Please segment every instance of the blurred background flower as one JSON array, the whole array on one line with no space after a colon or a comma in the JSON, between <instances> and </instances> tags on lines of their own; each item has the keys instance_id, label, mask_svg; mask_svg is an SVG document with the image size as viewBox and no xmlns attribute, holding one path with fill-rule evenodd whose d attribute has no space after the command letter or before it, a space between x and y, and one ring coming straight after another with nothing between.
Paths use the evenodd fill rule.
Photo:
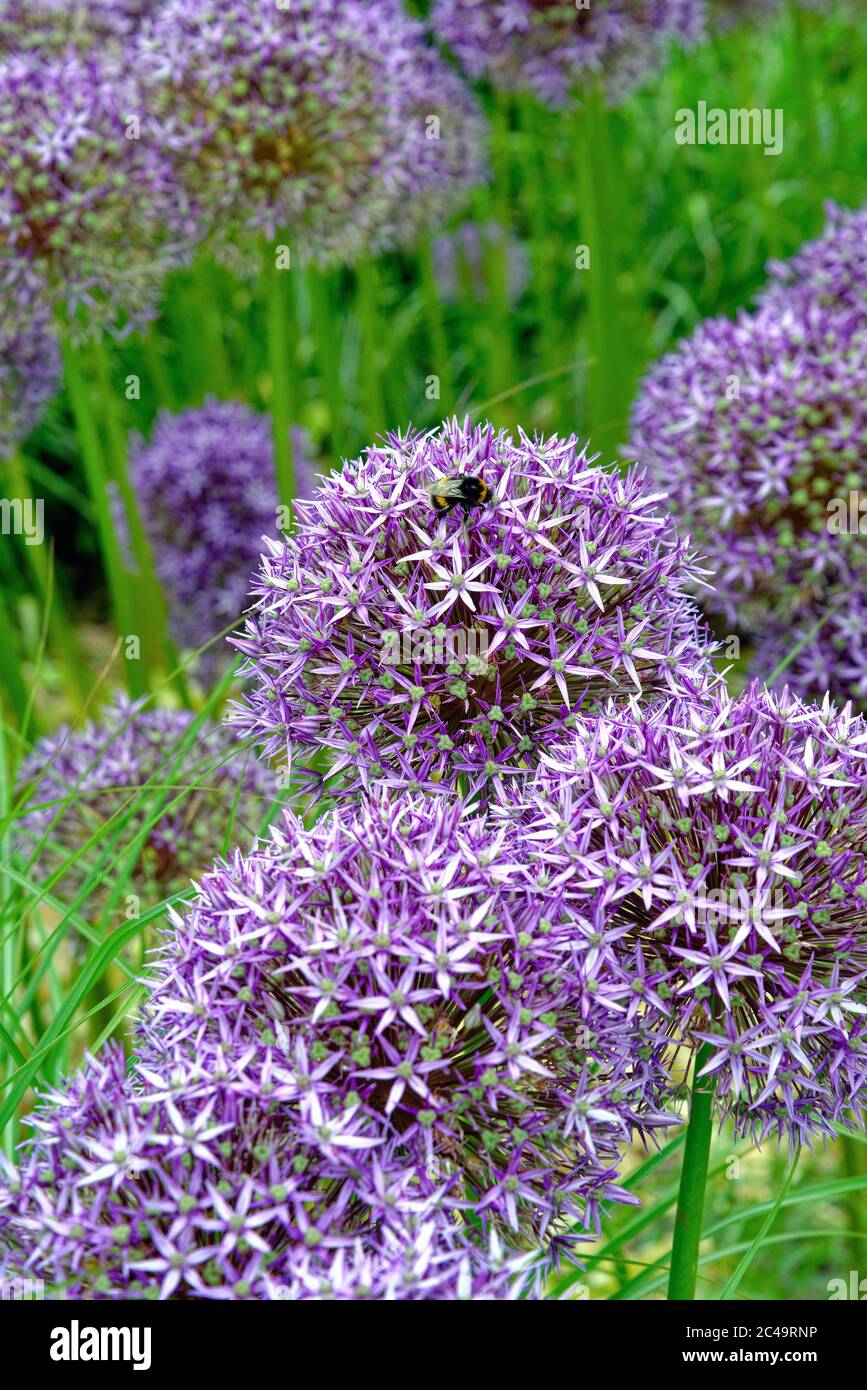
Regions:
<instances>
[{"instance_id":1,"label":"blurred background flower","mask_svg":"<svg viewBox=\"0 0 867 1390\"><path fill-rule=\"evenodd\" d=\"M232 623L238 622L251 601L250 593L266 535L274 536L289 523L279 509L270 419L240 403L210 398L203 406L176 413L160 412L150 440L132 441L129 472L153 555L156 573L167 597L172 635L179 648L187 652L205 648L198 661L202 680L212 679L235 654L225 641L213 642ZM301 497L309 495L314 485L307 438L296 426L292 431L292 458Z\"/></svg>"},{"instance_id":2,"label":"blurred background flower","mask_svg":"<svg viewBox=\"0 0 867 1390\"><path fill-rule=\"evenodd\" d=\"M54 301L73 328L99 326L123 329L153 314L167 268L188 256L198 231L155 128L147 97L127 70L121 73L95 48L81 55L70 49L56 55L39 52L11 55L0 64L0 231L7 277L29 270L42 276ZM9 316L27 314L27 303L10 301Z\"/></svg>"},{"instance_id":3,"label":"blurred background flower","mask_svg":"<svg viewBox=\"0 0 867 1390\"><path fill-rule=\"evenodd\" d=\"M112 896L120 904L126 885L148 905L187 887L213 855L214 846L257 831L264 822L275 783L265 767L225 730L184 711L140 707L119 695L100 717L79 729L64 728L38 744L19 770L19 792L24 797L18 828L30 871L68 898L87 885L87 903L98 909Z\"/></svg>"},{"instance_id":4,"label":"blurred background flower","mask_svg":"<svg viewBox=\"0 0 867 1390\"><path fill-rule=\"evenodd\" d=\"M838 701L854 701L857 708L867 708L867 598L862 577L853 575L831 585L825 592L820 612L807 603L787 624L770 624L758 637L750 662L750 673L766 681L771 673L780 672L775 681L777 687L787 686L806 700L816 700L828 692Z\"/></svg>"},{"instance_id":5,"label":"blurred background flower","mask_svg":"<svg viewBox=\"0 0 867 1390\"><path fill-rule=\"evenodd\" d=\"M755 642L750 669L763 679L781 684L789 680L807 698L820 699L828 689L837 697L864 700L864 674L860 651L860 599L867 575L860 506L867 462L867 416L863 407L867 349L867 283L864 278L865 214L830 204L825 234L804 246L790 262L772 262L771 278L754 313L710 320L648 372L633 408L630 450L668 490L670 506L712 571L711 588L702 598L706 606Z\"/></svg>"},{"instance_id":6,"label":"blurred background flower","mask_svg":"<svg viewBox=\"0 0 867 1390\"><path fill-rule=\"evenodd\" d=\"M107 45L113 45L113 51L120 62L122 51L122 40L132 32L144 14L157 7L161 0L4 0L0 21L0 56L28 50L43 53L52 49L61 51L69 47L91 49L98 43L104 53Z\"/></svg>"},{"instance_id":7,"label":"blurred background flower","mask_svg":"<svg viewBox=\"0 0 867 1390\"><path fill-rule=\"evenodd\" d=\"M703 31L702 0L598 0L580 7L567 0L435 0L431 23L442 42L450 46L472 77L485 76L504 89L530 91L543 101L558 106L566 104L585 85L602 80L611 100L619 100L664 62L669 43L674 39L686 44L697 42Z\"/></svg>"},{"instance_id":8,"label":"blurred background flower","mask_svg":"<svg viewBox=\"0 0 867 1390\"><path fill-rule=\"evenodd\" d=\"M21 310L0 323L0 459L6 457L16 443L30 432L38 420L45 405L58 392L61 375L60 352L50 310L45 301L41 284L32 274L16 275L16 283L7 285L4 292L12 296Z\"/></svg>"},{"instance_id":9,"label":"blurred background flower","mask_svg":"<svg viewBox=\"0 0 867 1390\"><path fill-rule=\"evenodd\" d=\"M423 45L421 27L410 20L397 0L361 4L342 0L301 0L282 8L262 0L250 5L227 4L215 10L209 0L166 0L139 28L130 59L150 84L152 105L190 200L208 211L213 232L224 248L247 226L271 236L284 233L300 260L350 259L393 240L414 217L431 216L438 200L444 202L482 176L482 121L473 97L451 70ZM243 265L243 244L234 265Z\"/></svg>"},{"instance_id":10,"label":"blurred background flower","mask_svg":"<svg viewBox=\"0 0 867 1390\"><path fill-rule=\"evenodd\" d=\"M532 273L526 248L513 237L508 239L502 225L492 221L481 225L470 221L465 221L452 231L436 237L432 249L438 288L444 300L452 303L459 302L467 295L483 303L494 290L489 273L495 262L491 255L491 247L506 244L507 283L509 302L514 304L527 287Z\"/></svg>"},{"instance_id":11,"label":"blurred background flower","mask_svg":"<svg viewBox=\"0 0 867 1390\"><path fill-rule=\"evenodd\" d=\"M786 617L805 597L818 595L848 565L859 572L864 548L857 533L829 533L829 501L849 495L862 479L867 448L867 408L863 405L867 366L867 334L859 316L818 310L808 318L793 305L780 303L734 320L720 319L703 324L689 340L650 370L633 410L630 453L645 464L659 485L666 487L670 505L712 572L709 600L727 620L748 631L759 629L770 614Z\"/></svg>"}]
</instances>

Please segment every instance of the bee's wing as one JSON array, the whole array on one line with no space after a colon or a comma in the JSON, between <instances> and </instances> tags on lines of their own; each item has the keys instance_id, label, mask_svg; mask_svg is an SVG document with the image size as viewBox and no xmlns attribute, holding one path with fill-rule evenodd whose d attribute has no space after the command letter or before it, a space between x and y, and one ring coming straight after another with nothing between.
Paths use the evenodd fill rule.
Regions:
<instances>
[{"instance_id":1,"label":"bee's wing","mask_svg":"<svg viewBox=\"0 0 867 1390\"><path fill-rule=\"evenodd\" d=\"M461 478L448 478L438 481L427 488L428 496L444 498L450 501L460 500L463 496L460 485Z\"/></svg>"}]
</instances>

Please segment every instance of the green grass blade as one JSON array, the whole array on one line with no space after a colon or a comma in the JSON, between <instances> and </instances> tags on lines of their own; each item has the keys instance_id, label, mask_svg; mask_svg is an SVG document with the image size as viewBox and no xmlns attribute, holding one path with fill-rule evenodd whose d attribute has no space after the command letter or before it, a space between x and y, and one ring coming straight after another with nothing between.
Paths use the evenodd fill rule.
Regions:
<instances>
[{"instance_id":1,"label":"green grass blade","mask_svg":"<svg viewBox=\"0 0 867 1390\"><path fill-rule=\"evenodd\" d=\"M782 1206L798 1165L801 1153L800 1146L795 1152L778 1196L762 1224L755 1238L749 1247L719 1296L723 1302L733 1298L743 1278L761 1247Z\"/></svg>"}]
</instances>

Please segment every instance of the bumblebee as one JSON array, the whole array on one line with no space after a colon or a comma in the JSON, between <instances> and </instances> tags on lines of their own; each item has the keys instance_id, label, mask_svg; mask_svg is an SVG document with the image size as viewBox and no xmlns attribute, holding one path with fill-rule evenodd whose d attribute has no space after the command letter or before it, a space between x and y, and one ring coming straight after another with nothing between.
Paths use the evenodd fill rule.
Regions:
<instances>
[{"instance_id":1,"label":"bumblebee","mask_svg":"<svg viewBox=\"0 0 867 1390\"><path fill-rule=\"evenodd\" d=\"M463 508L465 518L473 508L483 506L489 497L489 488L481 478L471 475L454 475L435 484L429 491L430 500L435 511L444 516L457 507Z\"/></svg>"}]
</instances>

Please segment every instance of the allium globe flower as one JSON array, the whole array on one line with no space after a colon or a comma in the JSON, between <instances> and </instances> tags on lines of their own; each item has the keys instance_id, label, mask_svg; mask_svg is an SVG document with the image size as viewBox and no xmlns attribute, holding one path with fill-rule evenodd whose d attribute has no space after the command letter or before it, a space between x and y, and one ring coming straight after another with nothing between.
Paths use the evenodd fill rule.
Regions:
<instances>
[{"instance_id":1,"label":"allium globe flower","mask_svg":"<svg viewBox=\"0 0 867 1390\"><path fill-rule=\"evenodd\" d=\"M459 1216L471 1201L474 1224L533 1250L570 1223L595 1230L601 1200L630 1200L617 1185L617 1148L633 1131L668 1123L657 1107L666 1084L664 1035L595 1007L594 994L571 966L573 933L554 884L548 892L523 869L520 845L506 829L492 829L484 817L444 798L380 794L344 815L333 810L309 829L291 813L249 854L237 853L200 879L201 895L167 940L147 1007L149 1064L162 1075L185 1070L191 1097L224 1072L238 1091L289 1105L315 1169L322 1161L344 1166L322 1199L347 1215L393 1197L438 1194L439 1205Z\"/></svg>"},{"instance_id":2,"label":"allium globe flower","mask_svg":"<svg viewBox=\"0 0 867 1390\"><path fill-rule=\"evenodd\" d=\"M771 307L795 302L816 314L838 309L860 316L862 322L867 322L867 208L847 209L830 202L826 206L827 223L821 237L806 243L789 262L771 262L772 281L761 297L761 302Z\"/></svg>"},{"instance_id":3,"label":"allium globe flower","mask_svg":"<svg viewBox=\"0 0 867 1390\"><path fill-rule=\"evenodd\" d=\"M144 14L155 7L161 0L3 0L0 16L0 56L31 51L44 54L50 51L62 51L71 46L87 49L99 44L115 43L116 56L120 56L121 44L117 42L131 34Z\"/></svg>"},{"instance_id":4,"label":"allium globe flower","mask_svg":"<svg viewBox=\"0 0 867 1390\"><path fill-rule=\"evenodd\" d=\"M665 488L676 519L690 535L712 575L707 602L744 630L760 629L771 616L785 622L802 606L819 600L848 569L857 576L866 573L863 540L849 528L832 530L831 512L863 482L867 457L867 325L860 314L814 307L810 313L782 300L751 314L709 320L649 370L632 411L631 450Z\"/></svg>"},{"instance_id":5,"label":"allium globe flower","mask_svg":"<svg viewBox=\"0 0 867 1390\"><path fill-rule=\"evenodd\" d=\"M438 55L424 45L422 28L393 0L296 0L282 8L267 0L213 6L210 0L167 0L142 25L133 48L134 63L152 82L154 108L175 151L179 172L195 204L211 210L218 246L231 253L231 240L248 227L290 237L291 252L303 260L348 259L394 239L404 227L430 214L432 200L445 201L482 177L481 118L472 95Z\"/></svg>"},{"instance_id":6,"label":"allium globe flower","mask_svg":"<svg viewBox=\"0 0 867 1390\"><path fill-rule=\"evenodd\" d=\"M208 399L203 406L178 412L161 411L149 442L133 441L129 471L152 552L156 573L168 598L172 636L181 649L201 648L244 613L254 570L258 567L263 535L278 531L278 500L271 421L240 402ZM292 430L293 462L299 492L303 497L313 489L313 473L308 457L309 444L302 429ZM203 652L200 665L204 675L213 675L231 654L223 641Z\"/></svg>"},{"instance_id":7,"label":"allium globe flower","mask_svg":"<svg viewBox=\"0 0 867 1390\"><path fill-rule=\"evenodd\" d=\"M850 1121L867 1099L867 868L863 853L867 828L867 724L847 708L806 706L788 692L776 697L754 686L735 702L726 697L703 708L687 701L609 714L585 721L572 744L553 749L533 782L503 802L506 818L532 850L526 872L544 871L576 912L584 940L575 945L575 969L592 980L597 970L621 981L621 992L599 977L595 1003L622 1009L624 997L678 1041L710 1046L699 1072L712 1076L722 1116L732 1115L737 1134L808 1139Z\"/></svg>"},{"instance_id":8,"label":"allium globe flower","mask_svg":"<svg viewBox=\"0 0 867 1390\"><path fill-rule=\"evenodd\" d=\"M425 41L421 25L413 34L407 24L401 2L396 11L387 9L383 21L390 35L389 52L395 66L392 122L396 137L394 151L382 173L391 197L391 206L382 212L372 230L372 248L376 250L398 245L413 249L420 235L425 235L452 210L466 203L468 190L487 181L490 172L487 160L487 129L480 105L461 77ZM394 34L406 28L403 46L396 46Z\"/></svg>"},{"instance_id":9,"label":"allium globe flower","mask_svg":"<svg viewBox=\"0 0 867 1390\"><path fill-rule=\"evenodd\" d=\"M31 276L25 274L9 292L14 295L18 304L28 306L26 313L14 314L0 325L0 459L6 457L17 443L35 426L47 401L58 392L61 374L60 351L49 308L42 298L41 285Z\"/></svg>"},{"instance_id":10,"label":"allium globe flower","mask_svg":"<svg viewBox=\"0 0 867 1390\"><path fill-rule=\"evenodd\" d=\"M703 36L703 0L593 0L592 4L578 10L572 0L436 0L430 17L435 32L453 51L473 78L483 76L507 90L532 91L541 101L556 107L564 105L584 86L601 78L610 99L619 100L664 62L667 48L672 39L689 45Z\"/></svg>"},{"instance_id":11,"label":"allium globe flower","mask_svg":"<svg viewBox=\"0 0 867 1390\"><path fill-rule=\"evenodd\" d=\"M188 255L198 227L177 184L149 108L149 100L127 73L114 72L111 58L92 48L82 55L72 49L45 57L39 52L11 56L0 62L0 237L9 274L37 273L75 326L124 328L152 313L166 269ZM12 302L10 312L26 313Z\"/></svg>"},{"instance_id":12,"label":"allium globe flower","mask_svg":"<svg viewBox=\"0 0 867 1390\"><path fill-rule=\"evenodd\" d=\"M371 1298L471 1298L540 1293L548 1260L597 1226L601 1200L630 1200L617 1184L616 1153L633 1128L649 1132L671 1120L657 1106L667 1087L666 1040L639 1016L597 1007L594 991L573 967L575 933L556 886L544 896L523 868L515 835L442 798L385 798L369 801L343 822L334 812L309 830L291 815L248 855L238 851L203 877L195 906L166 935L129 1074L118 1051L105 1053L33 1117L36 1141L0 1189L7 1271L32 1274L76 1297Z\"/></svg>"},{"instance_id":13,"label":"allium globe flower","mask_svg":"<svg viewBox=\"0 0 867 1390\"><path fill-rule=\"evenodd\" d=\"M66 728L40 741L20 768L21 789L29 791L18 824L23 850L33 851L40 880L62 869L64 888L107 854L116 865L140 833L146 833L130 879L132 891L152 902L189 886L191 876L209 862L230 831L255 835L260 830L275 792L273 776L226 729L207 723L196 729L191 712L143 707L119 695L98 719L77 730ZM128 818L132 798L144 787L164 796L163 805L139 804ZM102 873L103 883L88 901L101 901L111 889L110 875ZM65 856L88 848L83 859L68 867ZM126 818L121 830L114 819Z\"/></svg>"},{"instance_id":14,"label":"allium globe flower","mask_svg":"<svg viewBox=\"0 0 867 1390\"><path fill-rule=\"evenodd\" d=\"M380 1219L376 1234L340 1230L341 1204L333 1204L334 1227L326 1227L315 1193L329 1182L329 1165L341 1180L346 1162L315 1165L294 1108L215 1082L206 1101L189 1100L178 1075L165 1082L143 1061L128 1071L122 1048L110 1044L97 1059L90 1058L62 1089L49 1093L28 1121L35 1134L22 1148L18 1166L0 1163L0 1269L6 1277L42 1278L48 1299L215 1299L226 1300L506 1298L521 1292L523 1260L477 1249L453 1219L426 1200L389 1201L390 1193L372 1194Z\"/></svg>"},{"instance_id":15,"label":"allium globe flower","mask_svg":"<svg viewBox=\"0 0 867 1390\"><path fill-rule=\"evenodd\" d=\"M485 266L493 247L502 246L506 234L501 224L494 221L479 223L470 220L462 222L456 229L435 239L432 248L433 264L440 296L447 302L459 301L465 294L480 302L486 300L491 292L491 277ZM529 284L530 266L526 249L517 239L509 237L505 248L508 295L510 304L516 302Z\"/></svg>"},{"instance_id":16,"label":"allium globe flower","mask_svg":"<svg viewBox=\"0 0 867 1390\"><path fill-rule=\"evenodd\" d=\"M376 784L432 788L464 778L473 792L484 792L492 779L524 774L553 735L608 696L700 695L716 681L702 629L685 589L701 577L690 553L634 469L626 478L597 466L575 439L532 439L452 420L436 432L394 435L327 479L311 501L298 504L299 526L284 542L269 542L255 592L261 596L235 644L248 659L240 671L256 679L244 703L234 709L232 722L294 771L301 757L316 759L329 791L347 791ZM434 511L427 490L451 475L481 475L489 491L483 506L442 516Z\"/></svg>"}]
</instances>

